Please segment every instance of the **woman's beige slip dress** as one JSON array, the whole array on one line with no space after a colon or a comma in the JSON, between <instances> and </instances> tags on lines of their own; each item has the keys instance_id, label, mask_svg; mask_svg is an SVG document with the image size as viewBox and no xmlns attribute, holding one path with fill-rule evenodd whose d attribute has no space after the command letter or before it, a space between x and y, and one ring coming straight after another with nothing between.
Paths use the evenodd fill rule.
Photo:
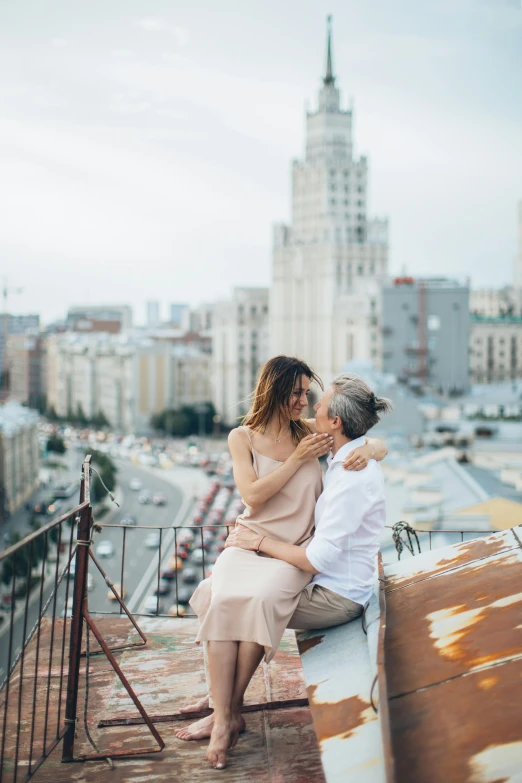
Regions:
<instances>
[{"instance_id":1,"label":"woman's beige slip dress","mask_svg":"<svg viewBox=\"0 0 522 783\"><path fill-rule=\"evenodd\" d=\"M200 628L196 641L246 641L255 642L265 647L265 660L269 661L275 653L287 624L297 605L301 592L313 576L289 564L252 551L231 547L223 551L216 561L211 577L202 581L189 601L200 621ZM259 508L255 509L247 506L237 520L257 533L288 543L306 546L313 533L315 504L322 490L322 475L318 460L311 460L304 462L282 489ZM250 430L244 427L250 441L254 471L259 479L278 468L282 463L257 452L252 445Z\"/></svg>"}]
</instances>

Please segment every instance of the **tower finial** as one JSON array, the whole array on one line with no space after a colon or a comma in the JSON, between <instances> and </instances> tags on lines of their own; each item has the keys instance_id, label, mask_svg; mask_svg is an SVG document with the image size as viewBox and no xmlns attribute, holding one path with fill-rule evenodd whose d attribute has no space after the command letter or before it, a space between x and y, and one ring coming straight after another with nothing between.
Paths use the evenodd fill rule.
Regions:
<instances>
[{"instance_id":1,"label":"tower finial","mask_svg":"<svg viewBox=\"0 0 522 783\"><path fill-rule=\"evenodd\" d=\"M332 16L328 14L327 21L327 56L326 71L326 75L323 80L325 86L331 84L332 86L335 82L335 78L333 75L332 67L331 34Z\"/></svg>"}]
</instances>

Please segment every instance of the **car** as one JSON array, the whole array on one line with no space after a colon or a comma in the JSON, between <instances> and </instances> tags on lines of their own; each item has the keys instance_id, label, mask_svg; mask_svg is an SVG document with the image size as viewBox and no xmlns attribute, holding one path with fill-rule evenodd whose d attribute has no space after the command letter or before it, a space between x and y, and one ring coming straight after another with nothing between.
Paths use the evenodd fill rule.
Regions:
<instances>
[{"instance_id":1,"label":"car","mask_svg":"<svg viewBox=\"0 0 522 783\"><path fill-rule=\"evenodd\" d=\"M177 556L184 560L188 558L189 554L183 545L178 545L177 550Z\"/></svg>"},{"instance_id":2,"label":"car","mask_svg":"<svg viewBox=\"0 0 522 783\"><path fill-rule=\"evenodd\" d=\"M114 583L114 589L122 599L124 599L126 594L126 592L125 588L121 591L121 584L119 583ZM116 597L112 589L109 589L109 590L107 594L107 598L112 601L112 600L116 600Z\"/></svg>"},{"instance_id":3,"label":"car","mask_svg":"<svg viewBox=\"0 0 522 783\"><path fill-rule=\"evenodd\" d=\"M160 544L160 536L159 532L152 532L147 535L145 542L145 546L148 548L158 548Z\"/></svg>"},{"instance_id":4,"label":"car","mask_svg":"<svg viewBox=\"0 0 522 783\"><path fill-rule=\"evenodd\" d=\"M167 499L164 495L160 494L157 494L153 496L152 500L153 504L158 506L162 506L167 504Z\"/></svg>"},{"instance_id":5,"label":"car","mask_svg":"<svg viewBox=\"0 0 522 783\"><path fill-rule=\"evenodd\" d=\"M138 502L141 504L148 504L152 502L152 496L150 492L146 490L143 490L138 497Z\"/></svg>"},{"instance_id":6,"label":"car","mask_svg":"<svg viewBox=\"0 0 522 783\"><path fill-rule=\"evenodd\" d=\"M184 570L181 576L182 580L186 583L192 584L198 582L199 574L197 569L190 567Z\"/></svg>"},{"instance_id":7,"label":"car","mask_svg":"<svg viewBox=\"0 0 522 783\"><path fill-rule=\"evenodd\" d=\"M178 604L183 604L187 605L189 602L192 595L194 591L192 587L184 585L178 586L177 598Z\"/></svg>"},{"instance_id":8,"label":"car","mask_svg":"<svg viewBox=\"0 0 522 783\"><path fill-rule=\"evenodd\" d=\"M192 554L192 558L195 563L202 563L205 557L205 554L204 549L200 548L196 548L193 552Z\"/></svg>"},{"instance_id":9,"label":"car","mask_svg":"<svg viewBox=\"0 0 522 783\"><path fill-rule=\"evenodd\" d=\"M168 567L170 569L180 571L183 567L183 560L179 557L173 555L169 558Z\"/></svg>"},{"instance_id":10,"label":"car","mask_svg":"<svg viewBox=\"0 0 522 783\"><path fill-rule=\"evenodd\" d=\"M177 569L168 568L164 570L163 570L160 575L162 580L168 580L172 581L176 579L176 571Z\"/></svg>"},{"instance_id":11,"label":"car","mask_svg":"<svg viewBox=\"0 0 522 783\"><path fill-rule=\"evenodd\" d=\"M135 518L131 516L127 516L123 518L122 518L120 522L120 525L127 526L136 526L137 522Z\"/></svg>"},{"instance_id":12,"label":"car","mask_svg":"<svg viewBox=\"0 0 522 783\"><path fill-rule=\"evenodd\" d=\"M164 579L160 579L159 586L160 587L156 586L153 594L162 596L168 594L171 590L171 585L169 580Z\"/></svg>"},{"instance_id":13,"label":"car","mask_svg":"<svg viewBox=\"0 0 522 783\"><path fill-rule=\"evenodd\" d=\"M90 591L93 589L94 589L94 581L93 577L91 573L88 573L87 578L87 590Z\"/></svg>"},{"instance_id":14,"label":"car","mask_svg":"<svg viewBox=\"0 0 522 783\"><path fill-rule=\"evenodd\" d=\"M115 552L115 548L111 541L103 541L96 547L96 556L102 558L109 558L113 556Z\"/></svg>"},{"instance_id":15,"label":"car","mask_svg":"<svg viewBox=\"0 0 522 783\"><path fill-rule=\"evenodd\" d=\"M134 478L130 480L129 485L130 489L134 491L138 491L141 490L142 486L140 479L136 478Z\"/></svg>"},{"instance_id":16,"label":"car","mask_svg":"<svg viewBox=\"0 0 522 783\"><path fill-rule=\"evenodd\" d=\"M193 531L187 528L182 528L178 531L177 538L178 543L192 543L195 537Z\"/></svg>"},{"instance_id":17,"label":"car","mask_svg":"<svg viewBox=\"0 0 522 783\"><path fill-rule=\"evenodd\" d=\"M143 608L146 613L153 614L157 614L161 611L162 605L161 601L157 596L151 595L144 600Z\"/></svg>"},{"instance_id":18,"label":"car","mask_svg":"<svg viewBox=\"0 0 522 783\"><path fill-rule=\"evenodd\" d=\"M169 616L176 617L182 617L186 614L186 610L184 606L179 603L171 606L168 611Z\"/></svg>"},{"instance_id":19,"label":"car","mask_svg":"<svg viewBox=\"0 0 522 783\"><path fill-rule=\"evenodd\" d=\"M73 600L74 600L73 596L69 596L66 607L65 606L62 612L62 617L67 618L71 618L72 616L73 604Z\"/></svg>"}]
</instances>

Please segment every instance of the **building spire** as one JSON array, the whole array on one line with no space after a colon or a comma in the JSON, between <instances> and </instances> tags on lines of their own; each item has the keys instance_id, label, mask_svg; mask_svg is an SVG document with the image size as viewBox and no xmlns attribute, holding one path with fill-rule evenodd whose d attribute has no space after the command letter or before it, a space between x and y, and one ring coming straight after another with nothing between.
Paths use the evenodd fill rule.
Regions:
<instances>
[{"instance_id":1,"label":"building spire","mask_svg":"<svg viewBox=\"0 0 522 783\"><path fill-rule=\"evenodd\" d=\"M332 16L328 14L327 21L327 53L326 74L323 80L325 86L335 84L335 78L332 71L332 62L331 39L331 30Z\"/></svg>"}]
</instances>

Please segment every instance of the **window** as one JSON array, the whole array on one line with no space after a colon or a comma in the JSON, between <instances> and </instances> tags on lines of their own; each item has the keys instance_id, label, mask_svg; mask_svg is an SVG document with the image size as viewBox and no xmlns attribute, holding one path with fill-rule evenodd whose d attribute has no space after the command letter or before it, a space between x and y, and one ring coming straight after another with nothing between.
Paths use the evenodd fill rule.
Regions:
<instances>
[{"instance_id":1,"label":"window","mask_svg":"<svg viewBox=\"0 0 522 783\"><path fill-rule=\"evenodd\" d=\"M344 188L345 193L349 193L349 186L345 185Z\"/></svg>"},{"instance_id":2,"label":"window","mask_svg":"<svg viewBox=\"0 0 522 783\"><path fill-rule=\"evenodd\" d=\"M332 191L332 192L336 190L336 185L334 184L330 184L330 191Z\"/></svg>"},{"instance_id":3,"label":"window","mask_svg":"<svg viewBox=\"0 0 522 783\"><path fill-rule=\"evenodd\" d=\"M363 267L362 265L358 265L357 269L357 273L359 276L363 275Z\"/></svg>"},{"instance_id":4,"label":"window","mask_svg":"<svg viewBox=\"0 0 522 783\"><path fill-rule=\"evenodd\" d=\"M347 177L349 176L349 170L344 170L344 176Z\"/></svg>"},{"instance_id":5,"label":"window","mask_svg":"<svg viewBox=\"0 0 522 783\"><path fill-rule=\"evenodd\" d=\"M432 331L436 331L440 329L440 316L434 314L428 315L427 322L427 326L428 330Z\"/></svg>"},{"instance_id":6,"label":"window","mask_svg":"<svg viewBox=\"0 0 522 783\"><path fill-rule=\"evenodd\" d=\"M349 202L349 200L348 199L344 199L344 205L347 206L348 206Z\"/></svg>"},{"instance_id":7,"label":"window","mask_svg":"<svg viewBox=\"0 0 522 783\"><path fill-rule=\"evenodd\" d=\"M345 213L345 219L349 220L350 218L350 213Z\"/></svg>"},{"instance_id":8,"label":"window","mask_svg":"<svg viewBox=\"0 0 522 783\"><path fill-rule=\"evenodd\" d=\"M336 173L336 170L332 169L330 171L330 176L335 177Z\"/></svg>"},{"instance_id":9,"label":"window","mask_svg":"<svg viewBox=\"0 0 522 783\"><path fill-rule=\"evenodd\" d=\"M331 206L335 206L336 204L336 200L337 199L334 198L330 199L330 204Z\"/></svg>"}]
</instances>

